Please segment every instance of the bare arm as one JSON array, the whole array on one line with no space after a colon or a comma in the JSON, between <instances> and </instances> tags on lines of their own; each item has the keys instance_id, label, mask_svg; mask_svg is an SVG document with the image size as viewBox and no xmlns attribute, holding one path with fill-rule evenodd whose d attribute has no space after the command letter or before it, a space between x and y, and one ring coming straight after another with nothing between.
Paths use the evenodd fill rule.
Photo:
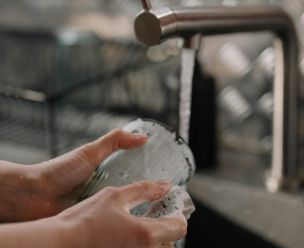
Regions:
<instances>
[{"instance_id":1,"label":"bare arm","mask_svg":"<svg viewBox=\"0 0 304 248\"><path fill-rule=\"evenodd\" d=\"M154 182L144 181L139 183L117 188L106 188L95 195L53 217L17 224L6 224L0 225L0 239L1 247L12 248L38 248L42 247L47 248L80 248L84 247L105 248L157 248L172 247L171 241L177 240L183 237L186 233L187 223L182 213L179 215L157 219L132 216L129 212L133 207L143 202L156 200L164 196L170 189L171 185L167 182Z\"/></svg>"},{"instance_id":2,"label":"bare arm","mask_svg":"<svg viewBox=\"0 0 304 248\"><path fill-rule=\"evenodd\" d=\"M33 186L34 188L34 183L35 179L32 176L29 169L22 165L8 162L6 161L0 161L0 222L6 222L18 220L23 216L25 211L26 211L26 207L29 203L31 196Z\"/></svg>"},{"instance_id":3,"label":"bare arm","mask_svg":"<svg viewBox=\"0 0 304 248\"><path fill-rule=\"evenodd\" d=\"M27 248L37 248L41 247L48 248L56 248L64 247L63 244L62 234L60 230L64 230L64 225L59 222L52 219L43 219L43 220L28 222L9 224L4 224L0 225L0 240L1 246L8 248L16 248L20 247Z\"/></svg>"},{"instance_id":4,"label":"bare arm","mask_svg":"<svg viewBox=\"0 0 304 248\"><path fill-rule=\"evenodd\" d=\"M84 185L96 168L105 158L113 152L119 149L130 149L142 145L146 142L147 137L143 136L135 135L118 130L114 130L97 140L87 144L68 153L54 159L39 164L26 166L5 161L0 161L0 223L34 220L55 215L67 208L75 204L79 195Z\"/></svg>"},{"instance_id":5,"label":"bare arm","mask_svg":"<svg viewBox=\"0 0 304 248\"><path fill-rule=\"evenodd\" d=\"M9 222L28 221L21 223L4 224L0 225L0 241L1 247L12 248L22 247L27 248L76 248L80 247L109 248L165 248L172 247L172 241L182 238L186 233L187 223L183 215L154 219L131 216L129 210L140 203L159 199L170 190L170 184L163 182L143 182L118 188L107 188L78 204L74 205L84 184L101 161L113 152L119 149L130 149L142 145L146 142L147 137L133 135L119 130L115 130L95 141L81 147L69 153L52 160L35 165L25 166L2 161L0 165L0 222Z\"/></svg>"}]
</instances>

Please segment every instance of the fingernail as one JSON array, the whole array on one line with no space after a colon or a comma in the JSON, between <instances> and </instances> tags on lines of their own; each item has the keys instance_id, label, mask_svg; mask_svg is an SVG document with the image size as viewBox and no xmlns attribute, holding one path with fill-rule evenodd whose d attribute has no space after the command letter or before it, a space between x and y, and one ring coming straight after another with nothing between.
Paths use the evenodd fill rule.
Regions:
<instances>
[{"instance_id":1,"label":"fingernail","mask_svg":"<svg viewBox=\"0 0 304 248\"><path fill-rule=\"evenodd\" d=\"M158 180L160 181L156 181L155 183L162 186L162 185L171 186L171 184L172 184L170 180Z\"/></svg>"},{"instance_id":2,"label":"fingernail","mask_svg":"<svg viewBox=\"0 0 304 248\"><path fill-rule=\"evenodd\" d=\"M140 140L144 140L148 138L148 136L144 134L136 134L134 135L136 139Z\"/></svg>"},{"instance_id":3,"label":"fingernail","mask_svg":"<svg viewBox=\"0 0 304 248\"><path fill-rule=\"evenodd\" d=\"M167 180L158 180L160 181L156 181L156 184L163 187L168 188L166 187L171 187L172 185L171 181Z\"/></svg>"}]
</instances>

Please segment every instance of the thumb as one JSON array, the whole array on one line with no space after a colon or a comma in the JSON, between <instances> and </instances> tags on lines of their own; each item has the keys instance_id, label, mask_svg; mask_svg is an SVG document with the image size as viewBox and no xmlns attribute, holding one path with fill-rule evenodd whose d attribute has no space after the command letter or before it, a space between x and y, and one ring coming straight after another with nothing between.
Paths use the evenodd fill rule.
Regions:
<instances>
[{"instance_id":1,"label":"thumb","mask_svg":"<svg viewBox=\"0 0 304 248\"><path fill-rule=\"evenodd\" d=\"M112 153L120 149L131 149L145 144L147 140L147 136L143 135L137 135L126 132L122 130L114 130L95 141L82 146L66 154L49 161L45 162L47 165L47 176L50 177L54 181L65 186L69 185L69 188L72 188L87 181L97 167L107 157Z\"/></svg>"},{"instance_id":2,"label":"thumb","mask_svg":"<svg viewBox=\"0 0 304 248\"><path fill-rule=\"evenodd\" d=\"M110 132L104 136L94 142L90 143L83 147L83 151L86 155L87 158L93 166L97 164L99 166L100 162L114 152L120 149L129 149L137 147L142 145L146 143L148 139L146 135L133 134L128 132L126 132L120 129L117 129Z\"/></svg>"}]
</instances>

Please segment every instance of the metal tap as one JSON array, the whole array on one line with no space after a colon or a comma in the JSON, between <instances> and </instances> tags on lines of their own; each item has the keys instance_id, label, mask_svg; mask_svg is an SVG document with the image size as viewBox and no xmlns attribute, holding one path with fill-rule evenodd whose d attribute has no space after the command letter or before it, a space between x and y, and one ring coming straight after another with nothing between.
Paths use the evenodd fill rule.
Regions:
<instances>
[{"instance_id":1,"label":"metal tap","mask_svg":"<svg viewBox=\"0 0 304 248\"><path fill-rule=\"evenodd\" d=\"M201 34L202 36L233 33L267 31L272 32L275 36L274 44L276 53L276 65L274 81L274 105L273 128L273 143L272 162L266 184L268 190L273 191L290 188L295 185L297 185L299 172L298 149L298 103L299 79L298 56L299 52L297 36L294 25L291 19L282 9L274 7L238 7L234 8L226 7L196 8L171 8L165 7L157 9L152 9L149 0L142 0L144 10L136 17L134 25L137 38L140 42L148 46L153 46L173 37L180 37L187 40L197 34Z\"/></svg>"}]
</instances>

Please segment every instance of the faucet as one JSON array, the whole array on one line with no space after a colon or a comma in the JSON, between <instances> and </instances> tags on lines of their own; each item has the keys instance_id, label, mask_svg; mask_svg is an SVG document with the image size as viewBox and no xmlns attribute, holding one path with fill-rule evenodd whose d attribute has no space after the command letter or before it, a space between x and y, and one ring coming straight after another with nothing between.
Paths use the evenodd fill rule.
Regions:
<instances>
[{"instance_id":1,"label":"faucet","mask_svg":"<svg viewBox=\"0 0 304 248\"><path fill-rule=\"evenodd\" d=\"M300 167L298 157L298 105L299 79L298 57L299 51L297 35L293 22L289 16L281 9L277 7L264 6L246 7L237 7L233 8L229 7L181 8L161 7L163 8L153 9L149 0L142 0L143 11L139 13L134 22L135 33L138 41L148 46L158 45L167 39L174 37L179 37L188 41L196 35L206 36L211 35L250 32L268 31L274 34L274 44L276 56L276 63L274 79L273 147L272 156L272 160L269 172L266 178L266 187L269 191L274 192L281 190L286 190L295 189L299 183L299 171ZM179 129L186 129L180 125ZM188 97L191 99L191 92Z\"/></svg>"}]
</instances>

